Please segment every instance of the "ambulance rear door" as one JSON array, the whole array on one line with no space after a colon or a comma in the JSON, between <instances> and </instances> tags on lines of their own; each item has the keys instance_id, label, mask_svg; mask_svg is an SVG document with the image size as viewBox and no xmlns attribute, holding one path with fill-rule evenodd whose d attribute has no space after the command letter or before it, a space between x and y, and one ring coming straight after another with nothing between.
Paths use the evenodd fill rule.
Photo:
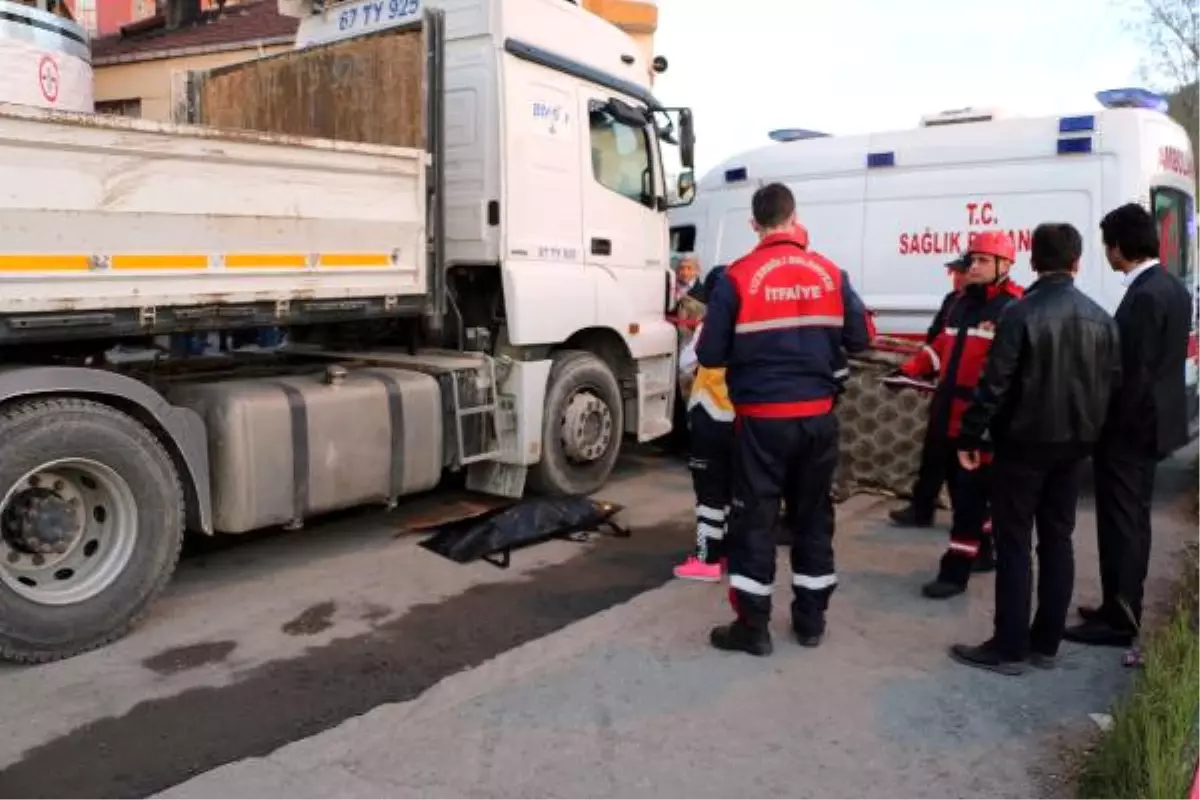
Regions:
<instances>
[{"instance_id":1,"label":"ambulance rear door","mask_svg":"<svg viewBox=\"0 0 1200 800\"><path fill-rule=\"evenodd\" d=\"M1187 286L1193 297L1193 318L1185 376L1188 389L1190 418L1194 436L1200 414L1200 355L1197 348L1197 315L1200 311L1200 272L1197 267L1196 222L1196 168L1186 132L1164 115L1144 116L1142 123L1142 167L1148 186L1150 207L1158 225L1161 265Z\"/></svg>"}]
</instances>

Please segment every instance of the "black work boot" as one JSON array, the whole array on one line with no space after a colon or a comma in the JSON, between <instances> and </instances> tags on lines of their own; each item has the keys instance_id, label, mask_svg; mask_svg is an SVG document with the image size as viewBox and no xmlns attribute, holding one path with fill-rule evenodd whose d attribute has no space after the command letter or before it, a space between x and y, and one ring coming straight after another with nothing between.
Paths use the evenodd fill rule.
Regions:
<instances>
[{"instance_id":1,"label":"black work boot","mask_svg":"<svg viewBox=\"0 0 1200 800\"><path fill-rule=\"evenodd\" d=\"M805 629L793 623L793 631L799 644L808 648L814 648L819 646L823 642L824 631L814 632Z\"/></svg>"},{"instance_id":2,"label":"black work boot","mask_svg":"<svg viewBox=\"0 0 1200 800\"><path fill-rule=\"evenodd\" d=\"M958 583L939 578L924 585L921 591L924 596L931 599L946 599L956 596L965 592L967 587L965 583Z\"/></svg>"},{"instance_id":3,"label":"black work boot","mask_svg":"<svg viewBox=\"0 0 1200 800\"><path fill-rule=\"evenodd\" d=\"M974 573L988 573L995 570L995 558L993 541L989 536L981 540L979 550L971 565L971 571Z\"/></svg>"},{"instance_id":4,"label":"black work boot","mask_svg":"<svg viewBox=\"0 0 1200 800\"><path fill-rule=\"evenodd\" d=\"M942 556L939 563L939 569L936 579L922 586L922 594L926 597L932 599L946 599L964 593L967 587L972 570L972 564L978 552L975 557L964 554L949 548Z\"/></svg>"},{"instance_id":5,"label":"black work boot","mask_svg":"<svg viewBox=\"0 0 1200 800\"><path fill-rule=\"evenodd\" d=\"M893 524L902 527L926 528L932 526L934 519L934 514L922 514L911 504L906 507L889 512L889 517Z\"/></svg>"},{"instance_id":6,"label":"black work boot","mask_svg":"<svg viewBox=\"0 0 1200 800\"><path fill-rule=\"evenodd\" d=\"M710 633L710 644L718 650L742 652L757 656L769 656L773 651L773 645L769 631L766 626L752 626L739 618L730 624L714 627Z\"/></svg>"}]
</instances>

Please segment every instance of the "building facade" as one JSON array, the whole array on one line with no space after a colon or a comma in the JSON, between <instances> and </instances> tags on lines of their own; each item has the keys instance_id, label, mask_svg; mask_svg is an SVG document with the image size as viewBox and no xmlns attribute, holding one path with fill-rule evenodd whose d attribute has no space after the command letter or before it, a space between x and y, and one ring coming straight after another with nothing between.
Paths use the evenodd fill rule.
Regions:
<instances>
[{"instance_id":1,"label":"building facade","mask_svg":"<svg viewBox=\"0 0 1200 800\"><path fill-rule=\"evenodd\" d=\"M94 40L92 44L92 62L95 79L95 107L97 112L144 118L159 121L171 121L177 114L177 106L183 101L182 80L189 71L209 69L290 50L299 20L279 15L276 0L249 0L219 9L202 10L196 22L170 31L161 14L124 27L119 33Z\"/></svg>"}]
</instances>

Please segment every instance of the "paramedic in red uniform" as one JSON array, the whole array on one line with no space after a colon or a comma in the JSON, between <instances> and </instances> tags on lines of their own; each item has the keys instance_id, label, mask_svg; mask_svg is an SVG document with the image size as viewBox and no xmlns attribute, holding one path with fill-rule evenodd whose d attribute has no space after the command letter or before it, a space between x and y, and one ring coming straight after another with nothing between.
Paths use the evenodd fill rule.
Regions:
<instances>
[{"instance_id":1,"label":"paramedic in red uniform","mask_svg":"<svg viewBox=\"0 0 1200 800\"><path fill-rule=\"evenodd\" d=\"M889 517L896 526L926 528L933 524L941 488L945 484L949 461L953 460L954 456L945 439L945 426L932 423L944 410L931 403L929 417L923 442L918 476L912 490L911 501L907 506L889 512ZM970 254L965 253L945 265L953 281L952 290L946 294L926 334L924 346L932 346L945 327L945 319L962 296L971 262Z\"/></svg>"},{"instance_id":2,"label":"paramedic in red uniform","mask_svg":"<svg viewBox=\"0 0 1200 800\"><path fill-rule=\"evenodd\" d=\"M942 328L934 340L900 368L905 377L917 378L936 375L938 384L930 423L949 445L952 454L946 459L953 514L949 546L942 558L937 579L922 586L922 594L933 599L949 598L965 591L973 569L984 572L993 568L993 537L984 534L988 511L987 494L988 467L967 472L957 461L955 441L958 437L962 414L969 405L984 366L1000 314L1024 293L1008 276L1016 254L1012 237L1002 231L986 231L973 235L967 248L971 261L962 295L946 313Z\"/></svg>"},{"instance_id":3,"label":"paramedic in red uniform","mask_svg":"<svg viewBox=\"0 0 1200 800\"><path fill-rule=\"evenodd\" d=\"M710 296L697 348L698 363L709 368L726 367L726 382L736 411L733 501L726 544L731 598L737 616L732 624L714 628L709 639L715 648L767 656L773 649L768 627L776 565L774 526L782 499L786 504L785 518L792 535L792 625L797 638L805 646L818 646L824 632L826 607L837 582L834 570L832 518L826 512L838 457L838 425L832 408L839 388L838 372L846 366L845 352L865 351L871 342L867 313L843 271L822 255L805 249L795 238L795 201L788 187L777 183L761 187L752 198L753 226L761 241L751 253L731 265Z\"/></svg>"}]
</instances>

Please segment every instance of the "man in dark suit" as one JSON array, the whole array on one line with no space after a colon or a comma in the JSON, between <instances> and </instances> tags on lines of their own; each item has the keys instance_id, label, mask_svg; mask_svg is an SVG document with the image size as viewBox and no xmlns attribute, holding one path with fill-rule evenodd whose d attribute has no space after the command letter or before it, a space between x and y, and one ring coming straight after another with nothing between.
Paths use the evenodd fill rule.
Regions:
<instances>
[{"instance_id":1,"label":"man in dark suit","mask_svg":"<svg viewBox=\"0 0 1200 800\"><path fill-rule=\"evenodd\" d=\"M1154 217L1138 204L1127 204L1108 213L1099 224L1110 267L1123 274L1126 291L1115 316L1120 331L1123 377L1093 458L1102 600L1098 607L1078 609L1084 622L1067 630L1066 639L1085 644L1129 647L1141 623L1144 580L1147 574L1151 542L1151 504L1157 463L1189 440L1185 369L1193 309L1188 289L1159 263L1159 243Z\"/></svg>"}]
</instances>

